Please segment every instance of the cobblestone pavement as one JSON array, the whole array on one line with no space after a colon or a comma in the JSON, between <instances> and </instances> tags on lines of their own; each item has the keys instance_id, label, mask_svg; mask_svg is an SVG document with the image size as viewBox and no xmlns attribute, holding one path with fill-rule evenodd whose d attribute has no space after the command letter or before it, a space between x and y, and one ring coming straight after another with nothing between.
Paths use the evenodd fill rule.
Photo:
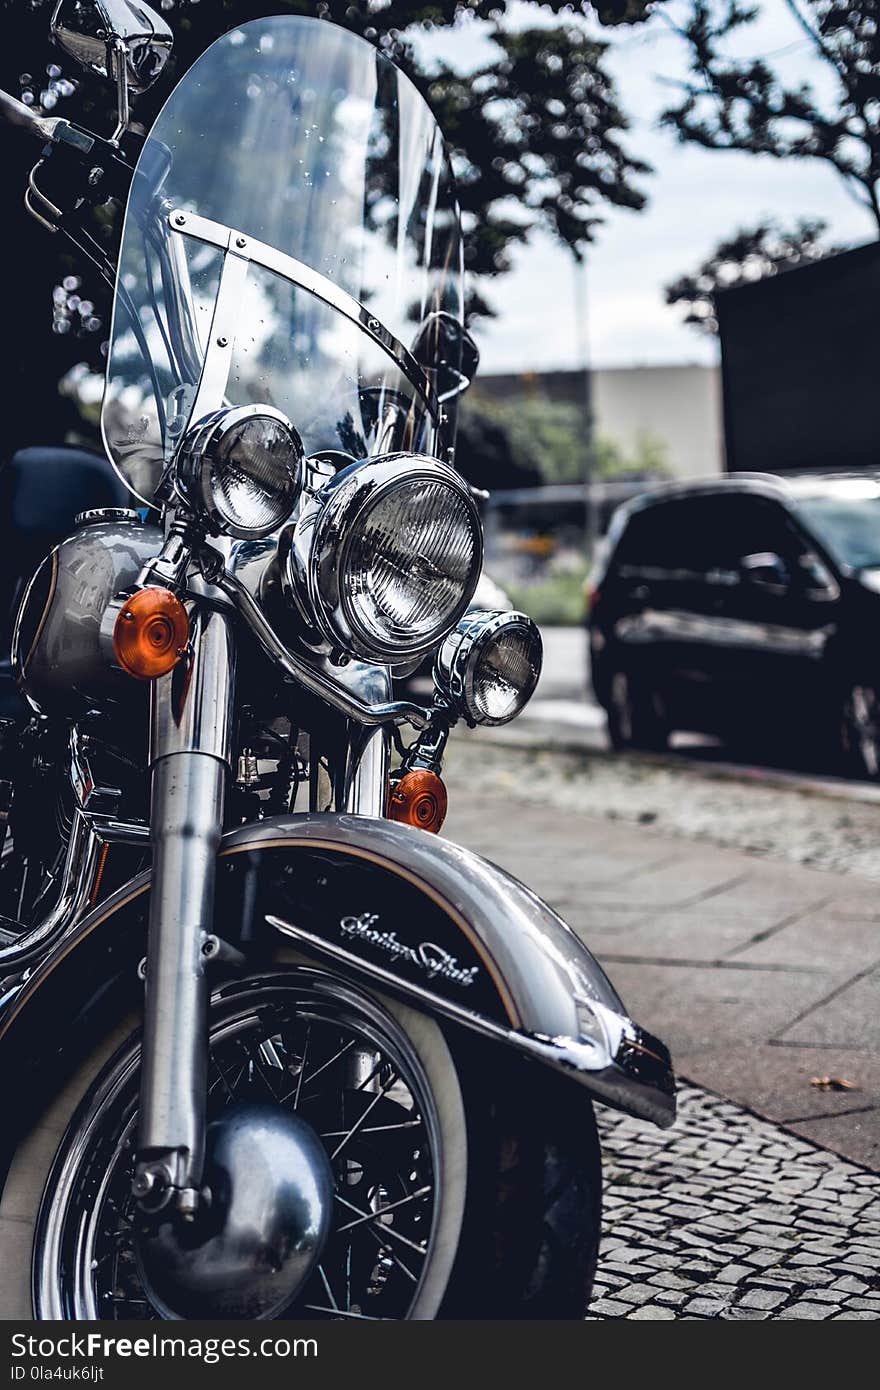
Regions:
<instances>
[{"instance_id":1,"label":"cobblestone pavement","mask_svg":"<svg viewBox=\"0 0 880 1390\"><path fill-rule=\"evenodd\" d=\"M599 1111L606 1171L604 1236L590 1319L880 1319L880 1177L699 1089L683 1086L679 1093L679 1120L673 1129L662 1132L608 1111Z\"/></svg>"}]
</instances>

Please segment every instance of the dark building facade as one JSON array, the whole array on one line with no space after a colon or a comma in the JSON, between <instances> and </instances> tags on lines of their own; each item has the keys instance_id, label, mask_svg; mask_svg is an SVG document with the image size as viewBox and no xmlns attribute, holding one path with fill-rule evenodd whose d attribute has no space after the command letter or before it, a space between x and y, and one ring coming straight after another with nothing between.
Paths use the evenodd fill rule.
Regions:
<instances>
[{"instance_id":1,"label":"dark building facade","mask_svg":"<svg viewBox=\"0 0 880 1390\"><path fill-rule=\"evenodd\" d=\"M880 466L880 244L871 244L750 285L719 293L717 305L721 337L726 458L728 470L781 472L874 469Z\"/></svg>"}]
</instances>

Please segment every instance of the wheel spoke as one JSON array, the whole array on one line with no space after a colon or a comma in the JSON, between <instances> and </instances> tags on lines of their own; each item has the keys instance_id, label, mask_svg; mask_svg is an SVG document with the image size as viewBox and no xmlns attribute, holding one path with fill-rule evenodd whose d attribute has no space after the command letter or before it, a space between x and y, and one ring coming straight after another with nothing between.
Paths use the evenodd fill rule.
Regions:
<instances>
[{"instance_id":1,"label":"wheel spoke","mask_svg":"<svg viewBox=\"0 0 880 1390\"><path fill-rule=\"evenodd\" d=\"M397 1123L377 1126L370 1126L362 1127L359 1131L361 1135L374 1134L417 1128L421 1128L422 1124L421 1118ZM319 1137L326 1140L344 1136L348 1131L342 1130L322 1132Z\"/></svg>"},{"instance_id":2,"label":"wheel spoke","mask_svg":"<svg viewBox=\"0 0 880 1390\"><path fill-rule=\"evenodd\" d=\"M264 1084L274 1102L279 1103L281 1099L275 1086L271 1080L265 1067L257 1058L253 1058L255 1070Z\"/></svg>"},{"instance_id":3,"label":"wheel spoke","mask_svg":"<svg viewBox=\"0 0 880 1390\"><path fill-rule=\"evenodd\" d=\"M363 1091L375 1078L379 1073L385 1064L385 1059L380 1055L377 1061L371 1069L369 1073L354 1089L357 1091Z\"/></svg>"},{"instance_id":4,"label":"wheel spoke","mask_svg":"<svg viewBox=\"0 0 880 1390\"><path fill-rule=\"evenodd\" d=\"M395 1266L401 1270L413 1284L418 1284L418 1276L411 1271L396 1252L389 1247L382 1239L378 1232L374 1230L371 1226L365 1226L364 1231L372 1237L391 1260Z\"/></svg>"},{"instance_id":5,"label":"wheel spoke","mask_svg":"<svg viewBox=\"0 0 880 1390\"><path fill-rule=\"evenodd\" d=\"M323 1284L328 1297L333 1306L334 1310L338 1311L338 1305L326 1274L323 1265L318 1265L317 1270Z\"/></svg>"},{"instance_id":6,"label":"wheel spoke","mask_svg":"<svg viewBox=\"0 0 880 1390\"><path fill-rule=\"evenodd\" d=\"M311 1085L316 1078L357 1045L357 1039L352 1039L341 1048L327 1061L320 1066L304 1080L303 1085ZM290 1091L282 1100L285 1101L296 1091L298 1095L299 1086Z\"/></svg>"},{"instance_id":7,"label":"wheel spoke","mask_svg":"<svg viewBox=\"0 0 880 1390\"><path fill-rule=\"evenodd\" d=\"M382 1213L367 1213L337 1193L334 1193L335 1199L359 1217L364 1218L363 1229L381 1241L381 1236L367 1223ZM405 1245L424 1258L427 1252L425 1247L420 1245L398 1231L392 1226L382 1227L382 1235L387 1236ZM361 1225L361 1222L356 1222L351 1225Z\"/></svg>"},{"instance_id":8,"label":"wheel spoke","mask_svg":"<svg viewBox=\"0 0 880 1390\"><path fill-rule=\"evenodd\" d=\"M398 1074L394 1071L391 1077L375 1095L361 1115L330 1155L331 1161L335 1160L350 1141L359 1131L367 1117L378 1103L398 1080Z\"/></svg>"},{"instance_id":9,"label":"wheel spoke","mask_svg":"<svg viewBox=\"0 0 880 1390\"><path fill-rule=\"evenodd\" d=\"M389 1213L425 1196L433 1190L428 1186L424 1186L406 1197L382 1207L375 1212L364 1213L355 1220L337 1229L337 1234L341 1234L354 1228L366 1222L379 1220ZM421 1246L421 1254L426 1252Z\"/></svg>"},{"instance_id":10,"label":"wheel spoke","mask_svg":"<svg viewBox=\"0 0 880 1390\"><path fill-rule=\"evenodd\" d=\"M307 1026L306 1036L304 1044L294 1101L294 1110L298 1109L304 1076L307 1063L309 1047L311 1036L311 1021Z\"/></svg>"},{"instance_id":11,"label":"wheel spoke","mask_svg":"<svg viewBox=\"0 0 880 1390\"><path fill-rule=\"evenodd\" d=\"M234 1091L226 1075L217 1058L215 1053L211 1053L211 1059L221 1079L230 1101L234 1100ZM239 1080L242 1073L239 1073Z\"/></svg>"}]
</instances>

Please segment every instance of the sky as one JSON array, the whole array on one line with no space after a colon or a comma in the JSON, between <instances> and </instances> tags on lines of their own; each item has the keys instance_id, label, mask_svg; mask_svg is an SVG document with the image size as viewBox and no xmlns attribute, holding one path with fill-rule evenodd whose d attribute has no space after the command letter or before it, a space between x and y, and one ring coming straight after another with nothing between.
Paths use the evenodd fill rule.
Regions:
<instances>
[{"instance_id":1,"label":"sky","mask_svg":"<svg viewBox=\"0 0 880 1390\"><path fill-rule=\"evenodd\" d=\"M663 287L677 276L695 269L722 238L769 215L790 224L802 217L820 217L828 223L828 237L835 245L857 245L873 239L873 220L855 202L833 170L819 161L786 161L679 145L672 134L657 127L658 113L671 102L669 82L686 77L687 54L684 46L658 14L641 25L599 31L612 47L606 59L631 122L627 147L656 170L641 183L650 203L641 214L609 208L583 268L575 268L571 255L545 234L533 232L529 245L515 252L512 272L488 282L487 295L497 312L495 321L481 322L476 333L482 353L481 373L573 367L588 361L594 367L715 362L717 345L682 323L683 310L663 304ZM820 92L829 90L828 78L783 0L762 0L760 20L739 39L739 52L770 57L787 78L814 83ZM468 21L461 29L422 40L426 58L433 52L465 71L492 52L480 25ZM511 11L510 22L519 27L536 21L536 9L518 2ZM673 16L685 0L672 0L666 7Z\"/></svg>"}]
</instances>

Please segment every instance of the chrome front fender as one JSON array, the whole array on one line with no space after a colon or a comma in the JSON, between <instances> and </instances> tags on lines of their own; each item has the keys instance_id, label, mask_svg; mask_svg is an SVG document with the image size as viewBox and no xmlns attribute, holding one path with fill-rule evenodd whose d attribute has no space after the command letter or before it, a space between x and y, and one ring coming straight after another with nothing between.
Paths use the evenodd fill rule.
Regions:
<instances>
[{"instance_id":1,"label":"chrome front fender","mask_svg":"<svg viewBox=\"0 0 880 1390\"><path fill-rule=\"evenodd\" d=\"M270 819L226 835L222 855L306 852L363 861L428 898L455 930L468 964L462 965L459 954L424 937L430 924L399 913L399 899L386 898L385 916L375 911L378 903L357 899L360 911L336 922L325 916L312 925L294 913L270 912L265 917L274 929L309 951L365 974L387 988L399 990L435 1011L502 1041L573 1077L603 1102L667 1128L675 1119L675 1083L667 1048L631 1020L607 976L583 943L552 909L516 879L471 851L425 832L390 821L343 814L310 814ZM497 1001L497 1008L477 1007L469 987L482 971Z\"/></svg>"},{"instance_id":2,"label":"chrome front fender","mask_svg":"<svg viewBox=\"0 0 880 1390\"><path fill-rule=\"evenodd\" d=\"M468 850L427 833L385 820L342 814L305 814L273 818L226 833L218 855L217 932L233 941L244 917L257 918L254 941L285 939L307 954L411 1000L414 1005L490 1037L572 1077L599 1101L667 1128L675 1119L675 1082L667 1048L633 1022L597 961L556 913L516 879ZM146 871L98 906L54 948L0 1009L0 1075L20 1072L21 1059L64 1049L66 1032L83 1028L90 1002L125 989L135 996L137 962L144 953L150 874Z\"/></svg>"}]
</instances>

